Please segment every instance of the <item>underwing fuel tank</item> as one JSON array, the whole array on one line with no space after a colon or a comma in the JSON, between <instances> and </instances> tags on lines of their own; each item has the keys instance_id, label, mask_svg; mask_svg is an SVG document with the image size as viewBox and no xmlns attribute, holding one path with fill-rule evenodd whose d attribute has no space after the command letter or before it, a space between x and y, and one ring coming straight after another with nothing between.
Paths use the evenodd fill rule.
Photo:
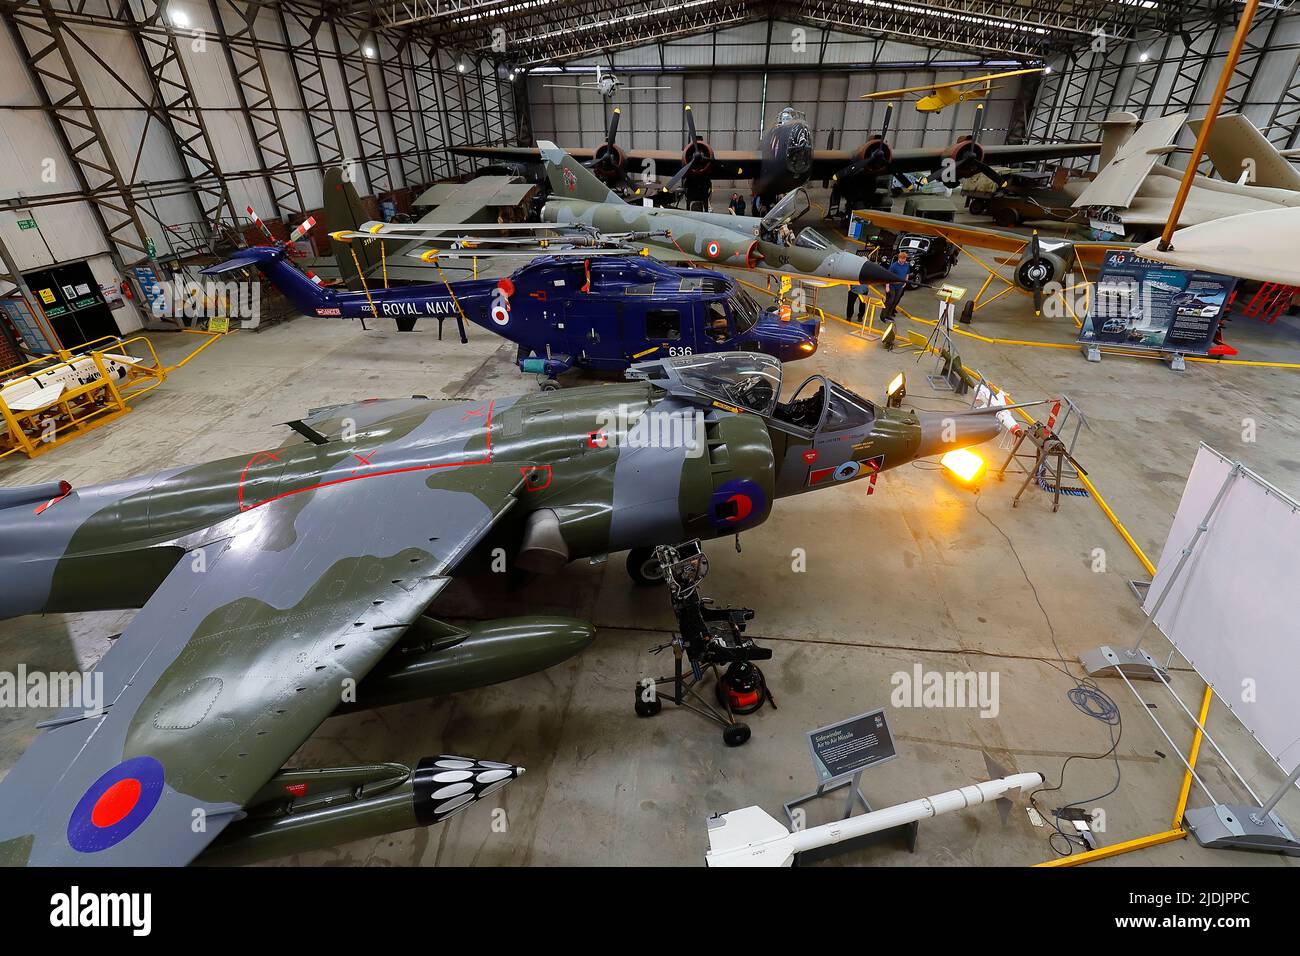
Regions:
<instances>
[{"instance_id":1,"label":"underwing fuel tank","mask_svg":"<svg viewBox=\"0 0 1300 956\"><path fill-rule=\"evenodd\" d=\"M422 699L472 689L518 678L560 663L585 649L594 640L595 628L589 623L571 618L552 616L529 616L474 622L460 628L426 616L418 619L401 642L357 686L354 700L345 701L335 712L342 713Z\"/></svg>"},{"instance_id":2,"label":"underwing fuel tank","mask_svg":"<svg viewBox=\"0 0 1300 956\"><path fill-rule=\"evenodd\" d=\"M490 795L522 775L525 769L509 764L445 755L422 759L414 769L394 763L339 768L285 769L271 778L247 805L244 817L230 824L195 862L201 865L242 865L438 823Z\"/></svg>"}]
</instances>

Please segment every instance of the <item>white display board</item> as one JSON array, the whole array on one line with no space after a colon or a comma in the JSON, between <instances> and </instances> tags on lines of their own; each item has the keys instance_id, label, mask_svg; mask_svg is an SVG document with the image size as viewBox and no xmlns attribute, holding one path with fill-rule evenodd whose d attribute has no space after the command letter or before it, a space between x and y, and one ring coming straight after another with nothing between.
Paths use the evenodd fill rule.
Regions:
<instances>
[{"instance_id":1,"label":"white display board","mask_svg":"<svg viewBox=\"0 0 1300 956\"><path fill-rule=\"evenodd\" d=\"M1244 467L1235 476L1156 617L1154 622L1284 771L1290 772L1300 760L1300 504ZM1165 588L1181 556L1232 471L1234 461L1201 444L1144 606L1148 614Z\"/></svg>"}]
</instances>

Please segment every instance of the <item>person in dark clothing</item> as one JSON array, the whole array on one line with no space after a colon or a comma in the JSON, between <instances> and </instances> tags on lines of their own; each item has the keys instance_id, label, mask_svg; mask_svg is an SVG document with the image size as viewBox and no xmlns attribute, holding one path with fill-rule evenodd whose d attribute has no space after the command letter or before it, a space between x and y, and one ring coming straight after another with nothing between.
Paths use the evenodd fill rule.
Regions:
<instances>
[{"instance_id":1,"label":"person in dark clothing","mask_svg":"<svg viewBox=\"0 0 1300 956\"><path fill-rule=\"evenodd\" d=\"M867 311L865 296L869 294L869 286L862 284L854 284L849 287L846 313L846 317L850 322L855 321L859 315L865 318Z\"/></svg>"},{"instance_id":2,"label":"person in dark clothing","mask_svg":"<svg viewBox=\"0 0 1300 956\"><path fill-rule=\"evenodd\" d=\"M733 213L738 216L746 216L746 204L744 199L737 193L733 193L730 200L729 206Z\"/></svg>"},{"instance_id":3,"label":"person in dark clothing","mask_svg":"<svg viewBox=\"0 0 1300 956\"><path fill-rule=\"evenodd\" d=\"M907 289L907 279L910 269L905 252L900 251L895 262L891 263L887 268L890 273L898 277L899 281L891 283L887 286L887 292L884 311L882 319L887 322L892 321L903 296Z\"/></svg>"}]
</instances>

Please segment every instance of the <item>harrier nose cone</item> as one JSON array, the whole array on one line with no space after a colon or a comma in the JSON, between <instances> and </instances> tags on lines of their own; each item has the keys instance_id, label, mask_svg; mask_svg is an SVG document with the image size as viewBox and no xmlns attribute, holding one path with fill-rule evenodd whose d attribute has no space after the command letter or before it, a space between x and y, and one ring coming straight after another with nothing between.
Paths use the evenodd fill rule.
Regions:
<instances>
[{"instance_id":1,"label":"harrier nose cone","mask_svg":"<svg viewBox=\"0 0 1300 956\"><path fill-rule=\"evenodd\" d=\"M931 412L917 412L922 436L916 454L917 458L941 455L949 451L982 443L996 437L1001 430L994 411L980 414Z\"/></svg>"}]
</instances>

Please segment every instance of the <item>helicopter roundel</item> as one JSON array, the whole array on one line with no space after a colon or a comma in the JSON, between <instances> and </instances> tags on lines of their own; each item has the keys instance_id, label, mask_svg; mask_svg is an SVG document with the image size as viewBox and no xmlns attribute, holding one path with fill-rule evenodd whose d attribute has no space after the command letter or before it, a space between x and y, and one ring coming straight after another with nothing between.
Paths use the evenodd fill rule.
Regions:
<instances>
[{"instance_id":1,"label":"helicopter roundel","mask_svg":"<svg viewBox=\"0 0 1300 956\"><path fill-rule=\"evenodd\" d=\"M717 259L721 252L720 244L716 241L711 240L707 243L705 251L709 258L713 259Z\"/></svg>"},{"instance_id":2,"label":"helicopter roundel","mask_svg":"<svg viewBox=\"0 0 1300 956\"><path fill-rule=\"evenodd\" d=\"M491 305L489 314L492 321L499 326L506 326L510 320L510 297L514 290L513 284L508 277L500 280L493 291Z\"/></svg>"}]
</instances>

